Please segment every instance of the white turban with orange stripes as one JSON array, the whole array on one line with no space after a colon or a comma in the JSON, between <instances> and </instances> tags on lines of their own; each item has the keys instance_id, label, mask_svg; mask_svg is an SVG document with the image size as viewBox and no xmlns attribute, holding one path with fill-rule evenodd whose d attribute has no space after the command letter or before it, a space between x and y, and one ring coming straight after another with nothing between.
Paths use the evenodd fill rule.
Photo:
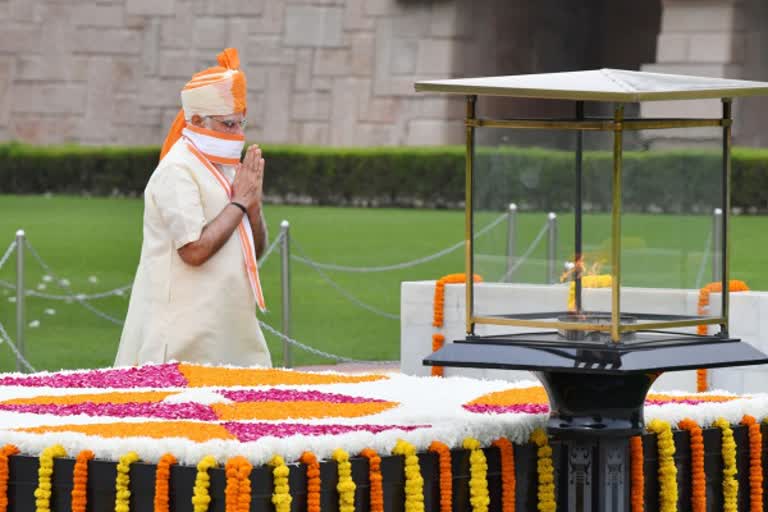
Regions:
<instances>
[{"instance_id":1,"label":"white turban with orange stripes","mask_svg":"<svg viewBox=\"0 0 768 512\"><path fill-rule=\"evenodd\" d=\"M195 74L190 81L186 84L181 92L182 109L176 117L163 145L160 158L164 156L181 136L182 131L189 119L196 114L202 117L209 116L226 115L246 112L246 93L247 89L245 75L239 68L240 64L237 50L233 48L227 48L216 57L219 65Z\"/></svg>"}]
</instances>

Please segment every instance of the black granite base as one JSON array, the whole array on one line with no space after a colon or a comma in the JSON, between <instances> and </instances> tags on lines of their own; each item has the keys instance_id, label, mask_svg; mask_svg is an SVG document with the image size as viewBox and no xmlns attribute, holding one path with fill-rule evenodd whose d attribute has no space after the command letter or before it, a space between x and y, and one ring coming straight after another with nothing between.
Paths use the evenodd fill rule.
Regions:
<instances>
[{"instance_id":1,"label":"black granite base","mask_svg":"<svg viewBox=\"0 0 768 512\"><path fill-rule=\"evenodd\" d=\"M623 455L613 460L600 460L598 451L585 452L584 439L572 441L552 441L558 509L571 511L628 510L629 468L629 450L625 439L609 441L619 443L616 453ZM10 458L9 512L34 512L38 462L34 457L16 456ZM535 511L537 506L536 446L528 444L515 447L516 483L516 510ZM116 467L115 462L93 461L89 464L88 511L114 511ZM704 434L708 511L722 510L722 479L721 434L719 429L705 429ZM402 457L389 456L382 459L385 512L404 512L404 477ZM136 463L131 468L131 511L153 511L155 465ZM174 466L171 471L170 489L171 497L170 509L179 512L190 512L196 469L190 466ZM674 434L676 449L675 459L678 470L679 511L690 510L691 484L689 437L685 431ZM469 451L457 450L453 452L453 506L455 511L470 512L469 491ZM645 485L645 511L652 512L659 509L657 472L658 468L656 438L652 435L644 435ZM52 512L69 511L74 459L57 459L54 464ZM738 450L739 510L749 510L749 446L746 427L733 427ZM424 481L425 509L431 511L439 510L439 466L436 454L419 454ZM257 467L252 473L252 511L273 512L271 468ZM336 462L322 462L321 467L322 491L320 508L325 512L338 511ZM497 448L485 449L488 461L490 512L501 512L501 487L500 458ZM361 458L352 458L352 474L356 485L355 511L369 511L368 461ZM306 511L306 489L305 465L290 465L290 486L293 499L291 512ZM222 469L211 470L211 512L224 512L225 475ZM595 482L604 482L612 488L599 493ZM763 467L768 475L768 457L763 444ZM613 471L613 475L598 475L598 471ZM763 435L768 437L768 428L763 426Z\"/></svg>"}]
</instances>

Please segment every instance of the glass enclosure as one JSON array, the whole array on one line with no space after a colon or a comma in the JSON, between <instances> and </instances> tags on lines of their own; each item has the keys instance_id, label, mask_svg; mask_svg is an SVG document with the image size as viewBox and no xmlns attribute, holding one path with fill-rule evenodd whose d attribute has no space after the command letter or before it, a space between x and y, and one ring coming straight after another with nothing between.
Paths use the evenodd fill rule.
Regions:
<instances>
[{"instance_id":1,"label":"glass enclosure","mask_svg":"<svg viewBox=\"0 0 768 512\"><path fill-rule=\"evenodd\" d=\"M723 128L718 119L710 119L707 126L677 128L663 120L640 120L635 116L615 125L611 116L590 116L588 103L581 122L574 119L549 122L470 120L471 176L467 232L473 238L468 267L483 280L467 290L472 307L467 318L468 334L525 334L527 341L533 338L543 342L654 342L697 333L700 324L725 324L720 301L703 308L698 303L698 290L713 281L722 282L726 264L722 209L724 205ZM721 329L716 325L698 334L716 334Z\"/></svg>"}]
</instances>

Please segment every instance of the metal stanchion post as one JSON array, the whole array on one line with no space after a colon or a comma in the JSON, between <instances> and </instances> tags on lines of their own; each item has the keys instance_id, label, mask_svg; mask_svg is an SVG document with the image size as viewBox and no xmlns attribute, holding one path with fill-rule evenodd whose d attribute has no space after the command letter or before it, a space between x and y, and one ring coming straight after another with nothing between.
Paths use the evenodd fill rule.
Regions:
<instances>
[{"instance_id":1,"label":"metal stanchion post","mask_svg":"<svg viewBox=\"0 0 768 512\"><path fill-rule=\"evenodd\" d=\"M723 260L722 256L723 212L721 208L715 208L713 212L712 227L712 282L720 282L722 278L722 264Z\"/></svg>"},{"instance_id":2,"label":"metal stanchion post","mask_svg":"<svg viewBox=\"0 0 768 512\"><path fill-rule=\"evenodd\" d=\"M547 217L548 233L547 259L546 272L546 283L551 284L557 282L556 253L557 255L557 216L554 212L550 212Z\"/></svg>"},{"instance_id":3,"label":"metal stanchion post","mask_svg":"<svg viewBox=\"0 0 768 512\"><path fill-rule=\"evenodd\" d=\"M24 332L25 316L24 312L25 298L24 275L25 232L19 229L16 233L16 331L16 343L19 352L23 357L25 353L24 338ZM24 371L21 361L17 355L16 362L16 370L20 372Z\"/></svg>"},{"instance_id":4,"label":"metal stanchion post","mask_svg":"<svg viewBox=\"0 0 768 512\"><path fill-rule=\"evenodd\" d=\"M517 205L514 203L510 203L508 207L508 214L507 251L507 259L506 282L513 282L513 269L515 264L516 252L517 222Z\"/></svg>"},{"instance_id":5,"label":"metal stanchion post","mask_svg":"<svg viewBox=\"0 0 768 512\"><path fill-rule=\"evenodd\" d=\"M291 334L290 324L291 314L291 299L290 294L291 290L290 277L290 224L288 220L283 220L280 225L281 231L281 241L280 245L281 261L281 277L282 299L282 333L289 338ZM286 368L291 368L292 364L291 347L288 341L283 339L283 366Z\"/></svg>"}]
</instances>

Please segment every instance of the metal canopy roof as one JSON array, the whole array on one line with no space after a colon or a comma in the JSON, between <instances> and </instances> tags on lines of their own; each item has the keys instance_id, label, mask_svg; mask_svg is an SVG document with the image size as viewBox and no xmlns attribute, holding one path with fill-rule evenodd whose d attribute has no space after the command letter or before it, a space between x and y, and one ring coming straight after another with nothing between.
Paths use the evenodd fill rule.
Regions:
<instances>
[{"instance_id":1,"label":"metal canopy roof","mask_svg":"<svg viewBox=\"0 0 768 512\"><path fill-rule=\"evenodd\" d=\"M417 92L439 92L469 95L480 95L569 100L631 102L688 99L701 99L746 96L768 95L768 82L763 82L643 72L612 69L600 69L583 71L456 79L416 82L415 87Z\"/></svg>"}]
</instances>

